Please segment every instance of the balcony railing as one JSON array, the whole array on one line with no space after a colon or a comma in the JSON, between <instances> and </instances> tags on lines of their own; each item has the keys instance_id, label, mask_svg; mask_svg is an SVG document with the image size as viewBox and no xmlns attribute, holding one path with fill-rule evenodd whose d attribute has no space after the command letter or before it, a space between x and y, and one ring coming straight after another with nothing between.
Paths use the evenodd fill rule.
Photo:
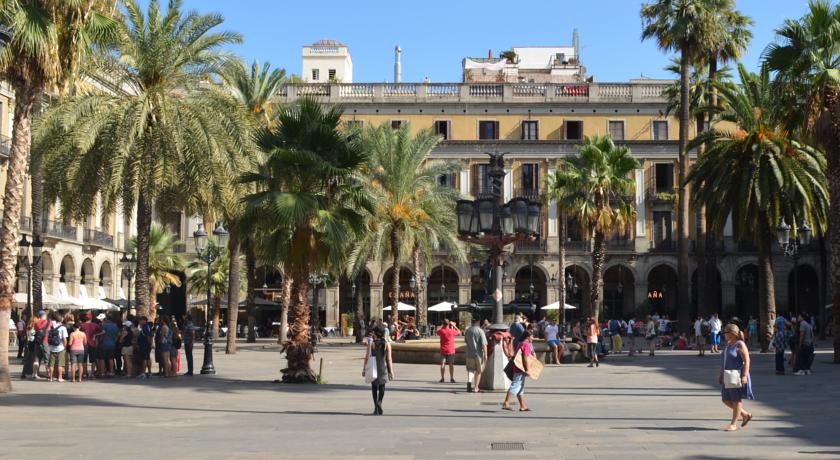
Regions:
<instances>
[{"instance_id":1,"label":"balcony railing","mask_svg":"<svg viewBox=\"0 0 840 460\"><path fill-rule=\"evenodd\" d=\"M83 242L87 244L103 247L114 247L114 239L112 235L102 232L98 230L90 229L85 229L83 235Z\"/></svg>"},{"instance_id":2,"label":"balcony railing","mask_svg":"<svg viewBox=\"0 0 840 460\"><path fill-rule=\"evenodd\" d=\"M492 198L494 195L493 186L490 184L486 184L474 183L471 187L471 194L477 199L488 198ZM503 186L500 192L503 196Z\"/></svg>"},{"instance_id":3,"label":"balcony railing","mask_svg":"<svg viewBox=\"0 0 840 460\"><path fill-rule=\"evenodd\" d=\"M514 244L514 252L520 254L541 254L546 252L546 240L537 240L535 241L516 241Z\"/></svg>"},{"instance_id":4,"label":"balcony railing","mask_svg":"<svg viewBox=\"0 0 840 460\"><path fill-rule=\"evenodd\" d=\"M591 252L591 247L590 240L582 240L580 241L567 241L564 246L567 252L581 252L586 253Z\"/></svg>"},{"instance_id":5,"label":"balcony railing","mask_svg":"<svg viewBox=\"0 0 840 460\"><path fill-rule=\"evenodd\" d=\"M541 196L540 195L540 190L537 188L515 188L514 191L514 197L518 197L525 198L531 201L540 201Z\"/></svg>"},{"instance_id":6,"label":"balcony railing","mask_svg":"<svg viewBox=\"0 0 840 460\"><path fill-rule=\"evenodd\" d=\"M76 240L76 227L71 225L66 225L60 222L49 220L42 220L42 233L48 236L72 240Z\"/></svg>"},{"instance_id":7,"label":"balcony railing","mask_svg":"<svg viewBox=\"0 0 840 460\"><path fill-rule=\"evenodd\" d=\"M649 186L646 193L647 200L652 203L661 203L672 204L676 202L678 197L677 189L672 187L661 187Z\"/></svg>"},{"instance_id":8,"label":"balcony railing","mask_svg":"<svg viewBox=\"0 0 840 460\"><path fill-rule=\"evenodd\" d=\"M650 241L650 252L676 252L676 242L670 239L665 240L657 241Z\"/></svg>"},{"instance_id":9,"label":"balcony railing","mask_svg":"<svg viewBox=\"0 0 840 460\"><path fill-rule=\"evenodd\" d=\"M623 238L621 239L610 239L606 241L606 245L607 251L612 252L635 252L635 239Z\"/></svg>"},{"instance_id":10,"label":"balcony railing","mask_svg":"<svg viewBox=\"0 0 840 460\"><path fill-rule=\"evenodd\" d=\"M279 95L284 102L289 102L305 96L326 99L330 102L381 102L385 101L404 102L485 102L489 100L496 102L616 102L620 103L667 102L664 92L668 87L669 83L658 82L606 83L457 83L306 83L285 85L279 91Z\"/></svg>"}]
</instances>

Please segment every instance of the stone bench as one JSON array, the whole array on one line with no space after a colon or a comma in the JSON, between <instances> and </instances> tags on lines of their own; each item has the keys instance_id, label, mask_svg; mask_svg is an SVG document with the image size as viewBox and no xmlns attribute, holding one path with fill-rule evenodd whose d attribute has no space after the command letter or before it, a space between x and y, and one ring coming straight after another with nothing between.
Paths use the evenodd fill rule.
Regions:
<instances>
[{"instance_id":1,"label":"stone bench","mask_svg":"<svg viewBox=\"0 0 840 460\"><path fill-rule=\"evenodd\" d=\"M439 339L422 339L391 344L393 361L399 363L424 364L439 364L441 360L439 344ZM566 350L560 361L564 363L574 363L587 361L579 345L571 342L566 342ZM549 347L543 339L534 339L535 356L544 363L551 362ZM455 365L465 365L465 352L466 348L463 337L457 337L455 345Z\"/></svg>"}]
</instances>

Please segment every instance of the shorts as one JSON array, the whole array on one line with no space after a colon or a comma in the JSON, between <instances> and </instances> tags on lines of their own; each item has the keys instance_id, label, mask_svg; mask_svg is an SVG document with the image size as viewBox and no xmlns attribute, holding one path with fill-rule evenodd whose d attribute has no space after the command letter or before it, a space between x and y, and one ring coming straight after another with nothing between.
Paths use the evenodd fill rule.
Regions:
<instances>
[{"instance_id":1,"label":"shorts","mask_svg":"<svg viewBox=\"0 0 840 460\"><path fill-rule=\"evenodd\" d=\"M70 352L70 363L73 364L80 364L84 363L84 358L85 354L84 350L75 350Z\"/></svg>"},{"instance_id":2,"label":"shorts","mask_svg":"<svg viewBox=\"0 0 840 460\"><path fill-rule=\"evenodd\" d=\"M142 360L150 360L151 351L151 347L146 347L140 346L139 349L139 358Z\"/></svg>"},{"instance_id":3,"label":"shorts","mask_svg":"<svg viewBox=\"0 0 840 460\"><path fill-rule=\"evenodd\" d=\"M481 374L483 372L485 364L485 359L479 356L466 356L466 368L468 372L473 372Z\"/></svg>"},{"instance_id":4,"label":"shorts","mask_svg":"<svg viewBox=\"0 0 840 460\"><path fill-rule=\"evenodd\" d=\"M98 347L97 359L102 360L107 360L114 359L114 352L112 348L103 346Z\"/></svg>"},{"instance_id":5,"label":"shorts","mask_svg":"<svg viewBox=\"0 0 840 460\"><path fill-rule=\"evenodd\" d=\"M520 396L524 394L525 380L526 374L522 372L514 373L508 392L511 396Z\"/></svg>"},{"instance_id":6,"label":"shorts","mask_svg":"<svg viewBox=\"0 0 840 460\"><path fill-rule=\"evenodd\" d=\"M550 339L552 340L548 340L547 343L550 347L554 347L559 346L561 345L559 340L555 339Z\"/></svg>"},{"instance_id":7,"label":"shorts","mask_svg":"<svg viewBox=\"0 0 840 460\"><path fill-rule=\"evenodd\" d=\"M706 337L703 335L699 335L701 336L697 336L697 343L701 345L705 345L706 341Z\"/></svg>"},{"instance_id":8,"label":"shorts","mask_svg":"<svg viewBox=\"0 0 840 460\"><path fill-rule=\"evenodd\" d=\"M160 353L169 353L171 349L171 348L170 344L167 344L161 343L158 348Z\"/></svg>"},{"instance_id":9,"label":"shorts","mask_svg":"<svg viewBox=\"0 0 840 460\"><path fill-rule=\"evenodd\" d=\"M121 355L125 356L129 356L133 355L133 346L127 346L121 348Z\"/></svg>"},{"instance_id":10,"label":"shorts","mask_svg":"<svg viewBox=\"0 0 840 460\"><path fill-rule=\"evenodd\" d=\"M63 350L59 352L51 352L49 356L48 363L48 367L51 368L54 366L63 367L66 365L66 350Z\"/></svg>"},{"instance_id":11,"label":"shorts","mask_svg":"<svg viewBox=\"0 0 840 460\"><path fill-rule=\"evenodd\" d=\"M177 357L179 353L179 349L177 348L172 347L169 353L171 358L173 359L177 358Z\"/></svg>"},{"instance_id":12,"label":"shorts","mask_svg":"<svg viewBox=\"0 0 840 460\"><path fill-rule=\"evenodd\" d=\"M91 346L87 347L86 346L84 360L89 363L94 364L97 359L97 354L98 348L96 347L89 347Z\"/></svg>"},{"instance_id":13,"label":"shorts","mask_svg":"<svg viewBox=\"0 0 840 460\"><path fill-rule=\"evenodd\" d=\"M441 361L449 365L454 365L454 360L455 356L454 354L448 355L441 354Z\"/></svg>"},{"instance_id":14,"label":"shorts","mask_svg":"<svg viewBox=\"0 0 840 460\"><path fill-rule=\"evenodd\" d=\"M38 344L37 353L38 351L38 361L41 362L47 362L49 358L50 354L48 345L41 343L42 344Z\"/></svg>"}]
</instances>

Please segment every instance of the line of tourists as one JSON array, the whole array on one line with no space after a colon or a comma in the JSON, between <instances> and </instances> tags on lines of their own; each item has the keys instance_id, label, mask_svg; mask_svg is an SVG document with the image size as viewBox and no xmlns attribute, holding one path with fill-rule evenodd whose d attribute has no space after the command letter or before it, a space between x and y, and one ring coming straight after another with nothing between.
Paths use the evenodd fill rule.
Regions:
<instances>
[{"instance_id":1,"label":"line of tourists","mask_svg":"<svg viewBox=\"0 0 840 460\"><path fill-rule=\"evenodd\" d=\"M20 355L24 360L22 377L37 380L44 378L62 383L68 375L71 382L81 382L85 379L98 378L131 377L148 378L152 372L152 350L158 365L157 375L164 377L174 377L180 370L180 350L184 350L187 363L187 375L193 375L193 360L192 351L196 335L196 327L186 315L180 324L168 315L160 315L152 325L145 316L130 316L121 321L118 315L83 313L77 323L74 315L39 310L33 319L19 325L23 330L23 349Z\"/></svg>"}]
</instances>

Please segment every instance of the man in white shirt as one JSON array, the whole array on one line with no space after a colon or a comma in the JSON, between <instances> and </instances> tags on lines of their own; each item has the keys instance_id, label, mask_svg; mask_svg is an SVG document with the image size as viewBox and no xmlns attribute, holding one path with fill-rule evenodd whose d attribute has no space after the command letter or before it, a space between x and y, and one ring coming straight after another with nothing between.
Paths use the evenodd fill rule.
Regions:
<instances>
[{"instance_id":1,"label":"man in white shirt","mask_svg":"<svg viewBox=\"0 0 840 460\"><path fill-rule=\"evenodd\" d=\"M626 334L628 343L628 347L629 351L628 356L634 356L637 350L637 334L634 328L636 324L635 317L631 317L626 324Z\"/></svg>"},{"instance_id":2,"label":"man in white shirt","mask_svg":"<svg viewBox=\"0 0 840 460\"><path fill-rule=\"evenodd\" d=\"M61 322L63 318L58 313L53 313L50 327L47 332L47 344L49 348L48 373L48 377L51 383L54 378L54 373L57 374L57 378L58 382L64 382L62 376L64 368L66 364L66 352L65 348L67 343L68 335L67 329Z\"/></svg>"},{"instance_id":3,"label":"man in white shirt","mask_svg":"<svg viewBox=\"0 0 840 460\"><path fill-rule=\"evenodd\" d=\"M713 314L709 320L709 324L711 339L711 353L719 353L720 336L722 324L717 314Z\"/></svg>"},{"instance_id":4,"label":"man in white shirt","mask_svg":"<svg viewBox=\"0 0 840 460\"><path fill-rule=\"evenodd\" d=\"M551 354L554 358L555 364L561 364L561 358L565 351L564 343L558 339L559 329L554 319L549 319L549 323L545 327L545 335L546 343L549 345Z\"/></svg>"},{"instance_id":5,"label":"man in white shirt","mask_svg":"<svg viewBox=\"0 0 840 460\"><path fill-rule=\"evenodd\" d=\"M703 319L701 315L698 314L696 319L694 323L694 327L695 341L699 352L697 356L704 356L705 352L705 344L706 340L705 338L706 332L708 328L708 322Z\"/></svg>"}]
</instances>

